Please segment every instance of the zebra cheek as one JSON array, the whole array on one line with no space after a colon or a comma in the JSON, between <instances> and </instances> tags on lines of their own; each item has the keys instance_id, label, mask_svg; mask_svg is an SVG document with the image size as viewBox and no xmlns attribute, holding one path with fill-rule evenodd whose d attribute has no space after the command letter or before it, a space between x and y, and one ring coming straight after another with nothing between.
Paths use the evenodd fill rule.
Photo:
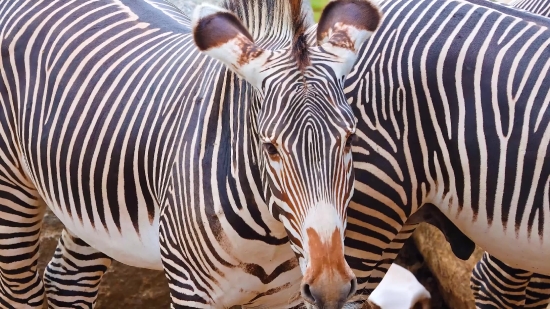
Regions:
<instances>
[{"instance_id":1,"label":"zebra cheek","mask_svg":"<svg viewBox=\"0 0 550 309\"><path fill-rule=\"evenodd\" d=\"M269 156L267 156L266 161L267 159L267 164L269 168L272 179L273 182L278 183L282 176L282 171L283 167L281 159L279 156L275 157Z\"/></svg>"},{"instance_id":2,"label":"zebra cheek","mask_svg":"<svg viewBox=\"0 0 550 309\"><path fill-rule=\"evenodd\" d=\"M351 168L352 166L353 158L351 149L349 150L345 150L344 155L344 163L347 168Z\"/></svg>"}]
</instances>

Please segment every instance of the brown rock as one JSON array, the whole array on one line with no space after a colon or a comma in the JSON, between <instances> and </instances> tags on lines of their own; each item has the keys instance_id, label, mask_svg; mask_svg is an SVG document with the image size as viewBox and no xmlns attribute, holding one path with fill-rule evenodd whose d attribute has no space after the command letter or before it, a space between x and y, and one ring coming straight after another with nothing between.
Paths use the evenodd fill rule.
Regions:
<instances>
[{"instance_id":1,"label":"brown rock","mask_svg":"<svg viewBox=\"0 0 550 309\"><path fill-rule=\"evenodd\" d=\"M466 309L475 308L474 298L469 285L470 276L475 265L480 259L483 252L481 248L477 247L469 260L465 261L456 258L442 233L435 227L422 223L413 235L414 240L427 265L436 278L438 283L440 292L442 296L449 308L458 309Z\"/></svg>"}]
</instances>

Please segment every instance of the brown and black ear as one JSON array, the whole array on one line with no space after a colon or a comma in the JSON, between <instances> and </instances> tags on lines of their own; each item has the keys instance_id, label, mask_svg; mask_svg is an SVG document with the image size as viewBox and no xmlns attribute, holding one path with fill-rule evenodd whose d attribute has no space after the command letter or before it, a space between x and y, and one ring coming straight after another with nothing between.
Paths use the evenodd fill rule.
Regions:
<instances>
[{"instance_id":1,"label":"brown and black ear","mask_svg":"<svg viewBox=\"0 0 550 309\"><path fill-rule=\"evenodd\" d=\"M219 47L232 40L241 37L242 43L247 44L253 44L253 38L239 20L233 13L214 6L204 5L195 11L193 26L193 34L194 40L197 46L201 51L205 51L215 47Z\"/></svg>"},{"instance_id":2,"label":"brown and black ear","mask_svg":"<svg viewBox=\"0 0 550 309\"><path fill-rule=\"evenodd\" d=\"M261 77L259 73L266 56L264 55L266 51L255 44L252 36L237 17L231 12L219 7L207 4L204 4L197 7L194 12L192 22L193 38L198 49L208 55L222 62L230 69L254 85L261 83Z\"/></svg>"},{"instance_id":3,"label":"brown and black ear","mask_svg":"<svg viewBox=\"0 0 550 309\"><path fill-rule=\"evenodd\" d=\"M317 40L319 45L330 43L334 46L347 49L354 52L357 52L362 43L371 36L374 31L378 28L382 18L380 11L376 5L367 0L336 0L329 3L325 8L318 23L317 34Z\"/></svg>"}]
</instances>

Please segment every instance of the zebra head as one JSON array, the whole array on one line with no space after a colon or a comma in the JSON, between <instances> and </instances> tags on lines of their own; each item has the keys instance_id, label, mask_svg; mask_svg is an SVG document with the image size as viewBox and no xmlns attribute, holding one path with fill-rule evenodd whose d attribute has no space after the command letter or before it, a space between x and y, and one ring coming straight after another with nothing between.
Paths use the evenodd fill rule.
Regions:
<instances>
[{"instance_id":1,"label":"zebra head","mask_svg":"<svg viewBox=\"0 0 550 309\"><path fill-rule=\"evenodd\" d=\"M271 50L256 44L252 36L236 15L227 10L209 5L199 6L195 11L193 21L193 33L196 45L202 51L223 63L230 69L253 86L259 104L254 127L262 159L261 168L272 214L283 223L299 260L303 275L301 292L305 300L321 308L340 308L356 292L356 279L344 256L344 233L346 225L346 210L353 193L354 178L351 149L356 123L353 112L344 95L343 87L345 78L355 63L359 47L378 26L381 16L377 8L366 0L341 0L331 2L324 10L317 29L318 46L308 46L300 0L281 1L281 6L290 5L292 41L281 49Z\"/></svg>"}]
</instances>

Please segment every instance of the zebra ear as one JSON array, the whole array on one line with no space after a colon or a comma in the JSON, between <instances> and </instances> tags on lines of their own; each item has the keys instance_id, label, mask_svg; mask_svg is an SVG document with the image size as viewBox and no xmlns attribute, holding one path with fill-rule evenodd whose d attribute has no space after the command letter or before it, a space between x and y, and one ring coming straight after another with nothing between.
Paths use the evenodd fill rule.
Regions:
<instances>
[{"instance_id":1,"label":"zebra ear","mask_svg":"<svg viewBox=\"0 0 550 309\"><path fill-rule=\"evenodd\" d=\"M235 15L231 12L219 7L207 4L197 6L194 12L192 22L193 37L196 45L201 51L225 64L230 69L256 87L260 86L263 79L261 73L262 64L265 64L267 57L266 51L255 44L251 35Z\"/></svg>"},{"instance_id":2,"label":"zebra ear","mask_svg":"<svg viewBox=\"0 0 550 309\"><path fill-rule=\"evenodd\" d=\"M372 34L379 26L382 16L377 6L367 0L336 0L330 2L325 8L318 23L317 34L317 39L318 45L322 45L324 49L333 54L341 56L343 64L343 75L347 75L355 62L360 47Z\"/></svg>"}]
</instances>

